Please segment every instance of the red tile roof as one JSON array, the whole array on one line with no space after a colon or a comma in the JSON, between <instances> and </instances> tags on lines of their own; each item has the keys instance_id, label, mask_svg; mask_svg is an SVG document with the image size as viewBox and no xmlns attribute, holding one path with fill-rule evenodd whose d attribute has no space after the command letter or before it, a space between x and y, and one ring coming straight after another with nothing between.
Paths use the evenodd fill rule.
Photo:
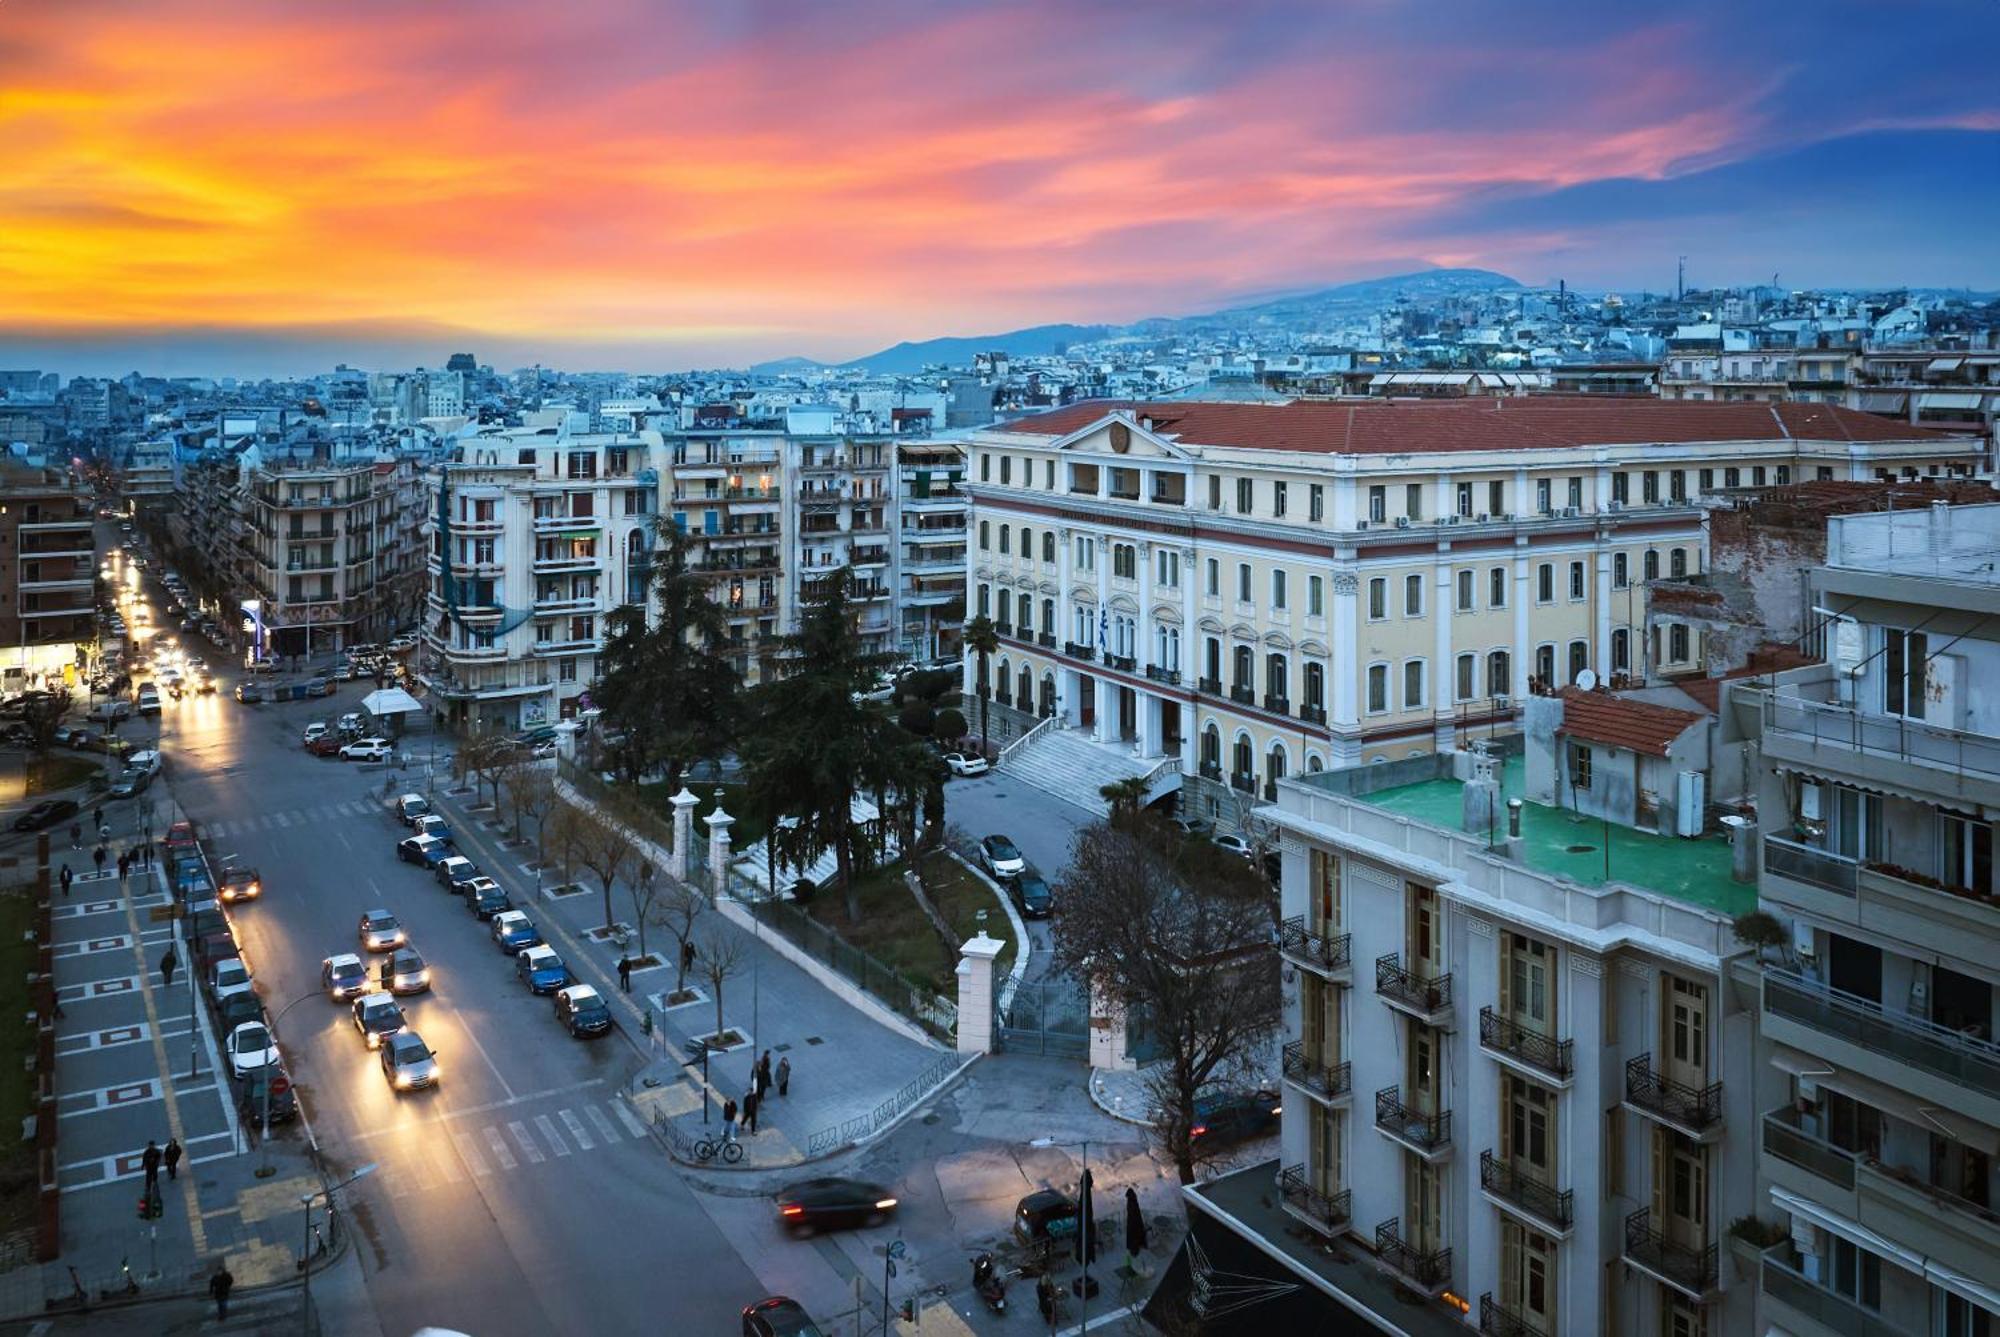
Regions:
<instances>
[{"instance_id":1,"label":"red tile roof","mask_svg":"<svg viewBox=\"0 0 2000 1337\"><path fill-rule=\"evenodd\" d=\"M1190 401L1155 403L1103 400L1085 401L997 426L995 430L1056 438L1084 428L1118 409L1126 409L1164 436L1193 444L1250 449L1349 454L1579 448L1632 444L1684 444L1742 441L1858 442L1951 439L1954 434L1896 422L1872 414L1819 403L1735 404L1555 395L1437 400L1297 401L1281 404Z\"/></svg>"},{"instance_id":2,"label":"red tile roof","mask_svg":"<svg viewBox=\"0 0 2000 1337\"><path fill-rule=\"evenodd\" d=\"M1569 736L1632 751L1665 757L1672 742L1705 717L1696 713L1572 687L1563 690L1564 714L1560 732Z\"/></svg>"},{"instance_id":3,"label":"red tile roof","mask_svg":"<svg viewBox=\"0 0 2000 1337\"><path fill-rule=\"evenodd\" d=\"M1747 663L1714 677L1702 675L1676 679L1672 682L1685 694L1700 703L1712 714L1719 710L1722 685L1728 681L1806 666L1818 662L1814 657L1803 653L1788 645L1765 643L1751 653Z\"/></svg>"}]
</instances>

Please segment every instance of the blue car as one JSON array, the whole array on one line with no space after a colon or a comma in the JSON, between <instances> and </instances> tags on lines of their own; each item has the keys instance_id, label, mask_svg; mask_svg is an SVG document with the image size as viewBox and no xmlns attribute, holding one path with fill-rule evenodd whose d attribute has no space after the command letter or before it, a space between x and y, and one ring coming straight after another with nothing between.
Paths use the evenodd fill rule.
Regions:
<instances>
[{"instance_id":1,"label":"blue car","mask_svg":"<svg viewBox=\"0 0 2000 1337\"><path fill-rule=\"evenodd\" d=\"M525 914L518 911L509 910L494 915L491 921L491 935L497 947L506 954L513 955L526 948L541 944L543 940L537 928Z\"/></svg>"},{"instance_id":2,"label":"blue car","mask_svg":"<svg viewBox=\"0 0 2000 1337\"><path fill-rule=\"evenodd\" d=\"M570 984L572 979L560 956L551 948L545 945L535 945L521 950L515 958L517 975L536 995L551 993Z\"/></svg>"}]
</instances>

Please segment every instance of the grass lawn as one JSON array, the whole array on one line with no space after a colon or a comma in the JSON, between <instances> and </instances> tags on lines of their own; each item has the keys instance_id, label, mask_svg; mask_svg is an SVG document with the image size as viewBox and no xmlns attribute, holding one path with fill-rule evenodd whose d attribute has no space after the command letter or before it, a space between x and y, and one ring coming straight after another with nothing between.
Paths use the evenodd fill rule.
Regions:
<instances>
[{"instance_id":1,"label":"grass lawn","mask_svg":"<svg viewBox=\"0 0 2000 1337\"><path fill-rule=\"evenodd\" d=\"M33 1111L33 1078L23 1067L36 1042L36 1033L22 1023L30 1001L25 977L36 964L35 948L23 939L33 924L34 900L30 888L0 892L0 1037L5 1037L0 1046L0 1233L35 1223L38 1193L35 1148L19 1139L21 1120Z\"/></svg>"},{"instance_id":2,"label":"grass lawn","mask_svg":"<svg viewBox=\"0 0 2000 1337\"><path fill-rule=\"evenodd\" d=\"M986 909L988 935L1009 939L996 968L1002 977L1011 967L1016 945L999 900L980 880L940 851L923 856L922 871L926 891L956 935L948 952L903 881L904 863L874 871L859 880L860 923L849 923L844 892L825 889L806 905L807 914L848 942L916 980L928 981L937 992L948 998L956 994L957 946L976 932L976 911Z\"/></svg>"},{"instance_id":3,"label":"grass lawn","mask_svg":"<svg viewBox=\"0 0 2000 1337\"><path fill-rule=\"evenodd\" d=\"M52 752L39 759L29 758L26 770L26 791L29 796L61 791L87 782L90 777L102 773L102 762L98 758Z\"/></svg>"},{"instance_id":4,"label":"grass lawn","mask_svg":"<svg viewBox=\"0 0 2000 1337\"><path fill-rule=\"evenodd\" d=\"M694 811L694 835L705 859L708 829L702 818L715 810L715 792L720 787L723 807L735 820L730 827L732 849L740 851L762 840L766 830L766 824L761 816L750 811L743 787L739 785L706 783L687 786L701 801ZM670 800L674 792L663 781L639 785L638 791L645 805L662 816L669 832L672 827L673 808Z\"/></svg>"}]
</instances>

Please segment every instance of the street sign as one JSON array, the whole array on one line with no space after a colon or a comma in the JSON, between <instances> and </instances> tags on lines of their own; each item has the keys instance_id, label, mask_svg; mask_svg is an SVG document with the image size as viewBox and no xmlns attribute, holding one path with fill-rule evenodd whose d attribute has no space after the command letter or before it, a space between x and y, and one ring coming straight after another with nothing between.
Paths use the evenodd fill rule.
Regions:
<instances>
[{"instance_id":1,"label":"street sign","mask_svg":"<svg viewBox=\"0 0 2000 1337\"><path fill-rule=\"evenodd\" d=\"M906 1242L899 1239L891 1242L887 1247L887 1253L890 1258L895 1259L903 1258L906 1254Z\"/></svg>"}]
</instances>

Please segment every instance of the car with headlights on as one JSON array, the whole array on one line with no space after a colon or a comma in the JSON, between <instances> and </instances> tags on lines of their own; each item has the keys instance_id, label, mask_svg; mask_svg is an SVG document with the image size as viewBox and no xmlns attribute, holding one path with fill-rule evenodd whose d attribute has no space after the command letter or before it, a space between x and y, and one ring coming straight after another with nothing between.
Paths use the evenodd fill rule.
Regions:
<instances>
[{"instance_id":1,"label":"car with headlights on","mask_svg":"<svg viewBox=\"0 0 2000 1337\"><path fill-rule=\"evenodd\" d=\"M540 944L543 940L536 926L522 911L509 910L495 914L490 922L491 936L496 946L505 954L512 955L524 948Z\"/></svg>"},{"instance_id":2,"label":"car with headlights on","mask_svg":"<svg viewBox=\"0 0 2000 1337\"><path fill-rule=\"evenodd\" d=\"M439 1079L439 1068L436 1055L414 1030L406 1028L388 1039L380 1048L380 1061L385 1078L393 1089L399 1092L435 1086Z\"/></svg>"},{"instance_id":3,"label":"car with headlights on","mask_svg":"<svg viewBox=\"0 0 2000 1337\"><path fill-rule=\"evenodd\" d=\"M369 952L388 952L407 944L407 934L397 918L386 909L378 908L364 912L359 918L358 935L363 948Z\"/></svg>"},{"instance_id":4,"label":"car with headlights on","mask_svg":"<svg viewBox=\"0 0 2000 1337\"><path fill-rule=\"evenodd\" d=\"M593 987L585 984L574 984L557 991L554 996L554 1009L557 1020L576 1038L590 1038L609 1034L614 1024L607 1002Z\"/></svg>"},{"instance_id":5,"label":"car with headlights on","mask_svg":"<svg viewBox=\"0 0 2000 1337\"><path fill-rule=\"evenodd\" d=\"M352 1005L353 1022L371 1050L377 1049L390 1038L407 1028L407 1019L396 1001L388 995L376 993L365 993L354 999Z\"/></svg>"},{"instance_id":6,"label":"car with headlights on","mask_svg":"<svg viewBox=\"0 0 2000 1337\"><path fill-rule=\"evenodd\" d=\"M225 905L261 898L262 887L260 874L256 868L232 867L224 871L222 885L216 894Z\"/></svg>"},{"instance_id":7,"label":"car with headlights on","mask_svg":"<svg viewBox=\"0 0 2000 1337\"><path fill-rule=\"evenodd\" d=\"M526 947L515 956L515 967L519 978L535 994L547 994L568 986L573 980L558 952L545 944Z\"/></svg>"},{"instance_id":8,"label":"car with headlights on","mask_svg":"<svg viewBox=\"0 0 2000 1337\"><path fill-rule=\"evenodd\" d=\"M795 1233L806 1233L829 1228L875 1226L888 1219L898 1205L898 1200L890 1190L880 1184L845 1178L823 1177L803 1181L780 1192L776 1200L781 1225Z\"/></svg>"},{"instance_id":9,"label":"car with headlights on","mask_svg":"<svg viewBox=\"0 0 2000 1337\"><path fill-rule=\"evenodd\" d=\"M321 986L334 1001L345 1001L367 990L366 970L359 956L349 953L342 953L323 959L321 974Z\"/></svg>"},{"instance_id":10,"label":"car with headlights on","mask_svg":"<svg viewBox=\"0 0 2000 1337\"><path fill-rule=\"evenodd\" d=\"M431 972L425 960L413 949L405 947L398 950L383 964L381 976L384 986L394 995L408 995L426 992L431 988Z\"/></svg>"}]
</instances>

